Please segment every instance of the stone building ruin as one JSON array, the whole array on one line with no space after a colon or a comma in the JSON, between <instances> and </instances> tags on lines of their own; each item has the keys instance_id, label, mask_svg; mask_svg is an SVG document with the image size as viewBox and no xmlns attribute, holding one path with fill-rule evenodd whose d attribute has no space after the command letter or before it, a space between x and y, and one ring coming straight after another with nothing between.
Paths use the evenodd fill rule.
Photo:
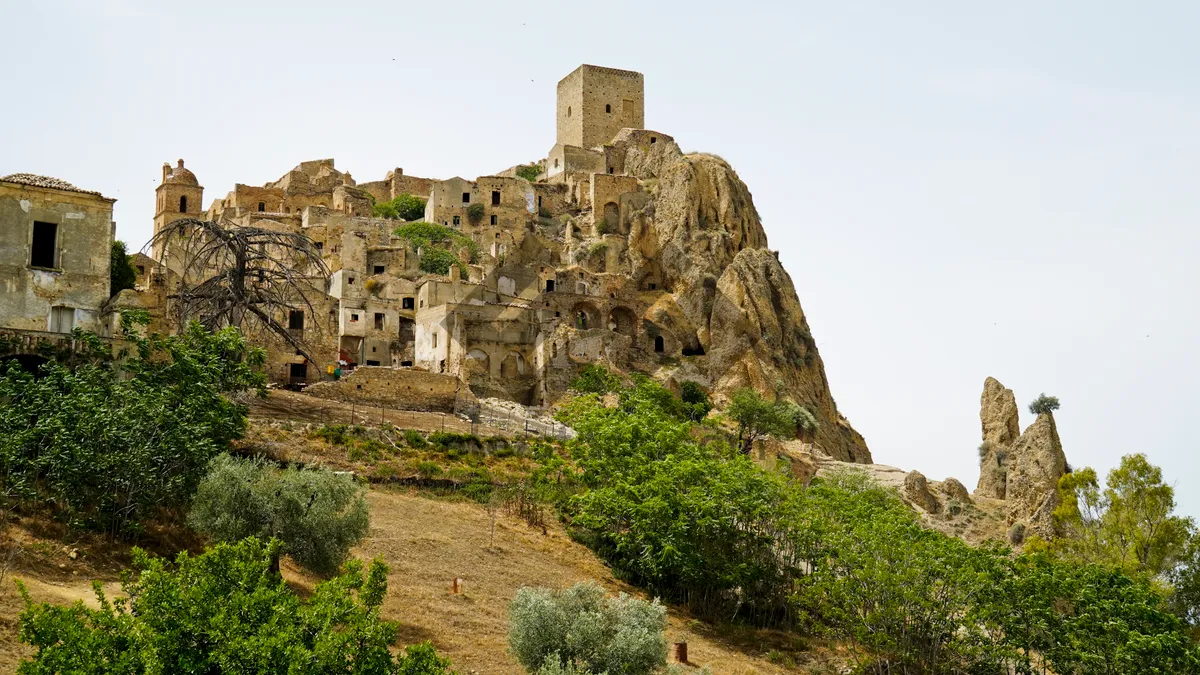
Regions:
<instances>
[{"instance_id":1,"label":"stone building ruin","mask_svg":"<svg viewBox=\"0 0 1200 675\"><path fill-rule=\"evenodd\" d=\"M555 403L584 365L602 363L623 372L642 372L672 386L689 379L709 390L720 404L735 389L747 386L806 405L820 421L816 442L839 460L871 461L864 441L837 411L794 287L768 244L748 190L728 164L714 155L683 153L670 135L644 128L644 77L636 72L582 64L558 83L556 138L533 181L517 166L473 179L416 177L397 168L379 180L360 183L329 159L305 161L263 186L240 184L203 207L204 187L183 161L164 165L156 196L155 233L184 217L212 221L225 228L256 227L304 235L315 244L330 274L311 277L312 301L276 317L312 358L272 334L250 335L268 350L268 377L279 385L305 387L332 380L332 371L355 371L354 386L397 405L420 407L420 391L505 399L537 407ZM138 289L123 291L107 305L112 314L133 307L148 309L162 327L172 289L185 280L176 242L167 242L139 260ZM451 243L419 246L396 233L401 221L373 217L372 205L405 194L427 199L423 220L454 232ZM449 252L457 262L444 273L430 273L428 262ZM107 257L112 227L94 240ZM406 371L421 382L405 389ZM5 312L24 316L27 310L15 306ZM446 385L431 385L429 377L443 377ZM97 201L97 221L106 219ZM104 305L98 295L87 306Z\"/></svg>"}]
</instances>

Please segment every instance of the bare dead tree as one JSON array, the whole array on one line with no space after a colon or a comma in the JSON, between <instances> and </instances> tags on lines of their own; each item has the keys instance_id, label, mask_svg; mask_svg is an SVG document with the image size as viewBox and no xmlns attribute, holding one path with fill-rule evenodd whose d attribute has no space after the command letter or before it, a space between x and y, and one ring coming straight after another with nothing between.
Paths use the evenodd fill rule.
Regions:
<instances>
[{"instance_id":1,"label":"bare dead tree","mask_svg":"<svg viewBox=\"0 0 1200 675\"><path fill-rule=\"evenodd\" d=\"M312 300L312 296L325 294L329 271L315 242L302 234L256 227L243 227L232 223L185 218L171 223L158 232L144 248L162 251L160 263L178 282L178 287L167 295L172 314L178 319L181 328L194 319L210 331L233 325L244 332L252 328L264 329L278 336L311 362L315 361L307 346L276 318L299 306L306 308L314 326L320 330Z\"/></svg>"}]
</instances>

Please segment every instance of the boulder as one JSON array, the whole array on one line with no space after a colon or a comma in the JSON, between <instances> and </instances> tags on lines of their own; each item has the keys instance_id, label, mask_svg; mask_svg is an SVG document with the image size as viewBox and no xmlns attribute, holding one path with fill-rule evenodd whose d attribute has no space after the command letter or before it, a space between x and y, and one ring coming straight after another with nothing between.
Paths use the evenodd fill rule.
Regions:
<instances>
[{"instance_id":1,"label":"boulder","mask_svg":"<svg viewBox=\"0 0 1200 675\"><path fill-rule=\"evenodd\" d=\"M940 486L940 491L949 498L964 504L971 504L971 499L970 494L962 483L953 477L944 480Z\"/></svg>"},{"instance_id":2,"label":"boulder","mask_svg":"<svg viewBox=\"0 0 1200 675\"><path fill-rule=\"evenodd\" d=\"M905 475L903 487L904 496L912 503L921 509L929 513L939 513L942 506L930 491L926 477L918 471L914 470Z\"/></svg>"}]
</instances>

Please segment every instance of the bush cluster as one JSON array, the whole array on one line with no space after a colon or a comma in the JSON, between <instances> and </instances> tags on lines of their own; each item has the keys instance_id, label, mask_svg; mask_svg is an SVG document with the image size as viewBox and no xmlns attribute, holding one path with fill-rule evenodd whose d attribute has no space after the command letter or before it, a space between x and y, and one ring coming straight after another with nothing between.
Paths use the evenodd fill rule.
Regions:
<instances>
[{"instance_id":1,"label":"bush cluster","mask_svg":"<svg viewBox=\"0 0 1200 675\"><path fill-rule=\"evenodd\" d=\"M251 348L233 328L211 333L194 323L178 336L140 338L130 330L126 335L135 348L124 361L67 365L53 361L42 366L36 375L22 369L15 361L4 364L0 379L0 494L9 504L43 508L70 523L107 531L112 537L135 535L155 508L186 505L211 460L245 432L247 407L229 400L224 394L264 390L263 351Z\"/></svg>"},{"instance_id":2,"label":"bush cluster","mask_svg":"<svg viewBox=\"0 0 1200 675\"><path fill-rule=\"evenodd\" d=\"M621 594L616 597L606 597L603 588L593 582L583 582L561 591L527 587L519 589L510 606L509 644L512 654L528 672L543 675L558 673L648 675L664 668L666 659L666 608L657 601L649 602Z\"/></svg>"},{"instance_id":3,"label":"bush cluster","mask_svg":"<svg viewBox=\"0 0 1200 675\"><path fill-rule=\"evenodd\" d=\"M523 165L519 165L516 170L516 175L530 182L535 182L540 174L542 173L542 165L539 161L539 163Z\"/></svg>"},{"instance_id":4,"label":"bush cluster","mask_svg":"<svg viewBox=\"0 0 1200 675\"><path fill-rule=\"evenodd\" d=\"M1037 415L1052 413L1060 408L1059 398L1052 396L1048 396L1042 392L1029 406L1030 413Z\"/></svg>"},{"instance_id":5,"label":"bush cluster","mask_svg":"<svg viewBox=\"0 0 1200 675\"><path fill-rule=\"evenodd\" d=\"M373 216L390 219L399 219L409 221L414 221L423 219L427 200L408 194L402 194L389 201L373 204Z\"/></svg>"},{"instance_id":6,"label":"bush cluster","mask_svg":"<svg viewBox=\"0 0 1200 675\"><path fill-rule=\"evenodd\" d=\"M620 378L605 366L598 364L589 364L583 368L577 376L571 380L569 385L570 389L580 393L603 394L615 391L621 386Z\"/></svg>"},{"instance_id":7,"label":"bush cluster","mask_svg":"<svg viewBox=\"0 0 1200 675\"><path fill-rule=\"evenodd\" d=\"M139 673L369 673L385 675L451 675L448 660L439 657L428 643L412 646L396 657L388 650L397 638L397 625L380 618L380 607L387 591L387 566L374 560L366 571L358 560L348 563L342 575L317 585L310 598L301 600L272 568L281 543L248 539L235 544L220 544L196 557L181 552L172 565L135 549L134 565L139 571L136 581L123 582L123 597L110 601L96 584L98 609L91 609L80 602L68 607L34 603L22 586L25 608L21 615L20 639L37 650L32 659L19 667L24 675Z\"/></svg>"},{"instance_id":8,"label":"bush cluster","mask_svg":"<svg viewBox=\"0 0 1200 675\"><path fill-rule=\"evenodd\" d=\"M198 531L217 541L232 542L253 536L265 539L276 538L282 542L283 550L301 565L319 574L328 575L335 573L348 556L350 548L368 534L369 520L364 488L350 476L321 469L277 468L261 460L244 460L222 455L214 459L207 474L198 487L189 516L189 524Z\"/></svg>"},{"instance_id":9,"label":"bush cluster","mask_svg":"<svg viewBox=\"0 0 1200 675\"><path fill-rule=\"evenodd\" d=\"M571 522L572 534L595 550L620 577L704 615L768 626L791 626L836 639L851 647L862 673L1040 672L1037 667L1063 673L1125 673L1200 672L1200 657L1181 620L1170 611L1159 584L1142 575L1033 552L1015 556L1000 544L979 549L925 527L893 490L883 489L857 471L816 478L808 487L759 468L736 449L697 430L670 392L645 378L634 377L634 386L618 391L618 406L605 408L593 394L576 397L559 414L578 434L569 446L577 468L577 493L559 503Z\"/></svg>"}]
</instances>

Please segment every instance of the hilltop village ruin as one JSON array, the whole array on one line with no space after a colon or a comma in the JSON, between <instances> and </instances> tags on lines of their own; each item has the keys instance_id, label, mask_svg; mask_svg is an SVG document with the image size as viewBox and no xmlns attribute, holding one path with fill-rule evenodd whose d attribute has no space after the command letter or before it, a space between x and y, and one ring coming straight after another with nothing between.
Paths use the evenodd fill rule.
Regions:
<instances>
[{"instance_id":1,"label":"hilltop village ruin","mask_svg":"<svg viewBox=\"0 0 1200 675\"><path fill-rule=\"evenodd\" d=\"M472 179L416 177L396 168L380 180L359 182L329 159L302 162L275 181L259 186L239 184L204 208L204 186L183 160L164 166L156 195L155 234L184 219L215 222L224 228L257 228L302 235L313 242L327 270L304 270L313 292L274 319L287 326L288 341L266 331L249 336L268 351L268 374L273 383L326 395L406 408L460 410L469 399L493 397L531 406L550 406L566 393L569 381L587 364L603 363L621 372L642 372L675 387L683 380L698 382L720 402L737 388L748 386L807 406L821 423L814 442L837 460L871 462L865 442L838 412L791 280L771 251L749 191L729 165L714 154L684 154L670 135L644 128L644 78L636 72L582 64L557 84L556 139L543 160ZM149 251L137 254L138 286L110 298L107 292L112 200L55 179L17 173L0 179L0 274L7 288L0 303L0 329L61 334L77 327L114 336L122 311L148 309L154 330L178 330L180 317L171 314L172 297L194 272L183 259L187 243L157 236ZM373 205L407 194L427 200L422 221L454 230L449 247L455 261L444 273L430 273L421 261L440 253L397 234L398 220L373 217Z\"/></svg>"}]
</instances>

